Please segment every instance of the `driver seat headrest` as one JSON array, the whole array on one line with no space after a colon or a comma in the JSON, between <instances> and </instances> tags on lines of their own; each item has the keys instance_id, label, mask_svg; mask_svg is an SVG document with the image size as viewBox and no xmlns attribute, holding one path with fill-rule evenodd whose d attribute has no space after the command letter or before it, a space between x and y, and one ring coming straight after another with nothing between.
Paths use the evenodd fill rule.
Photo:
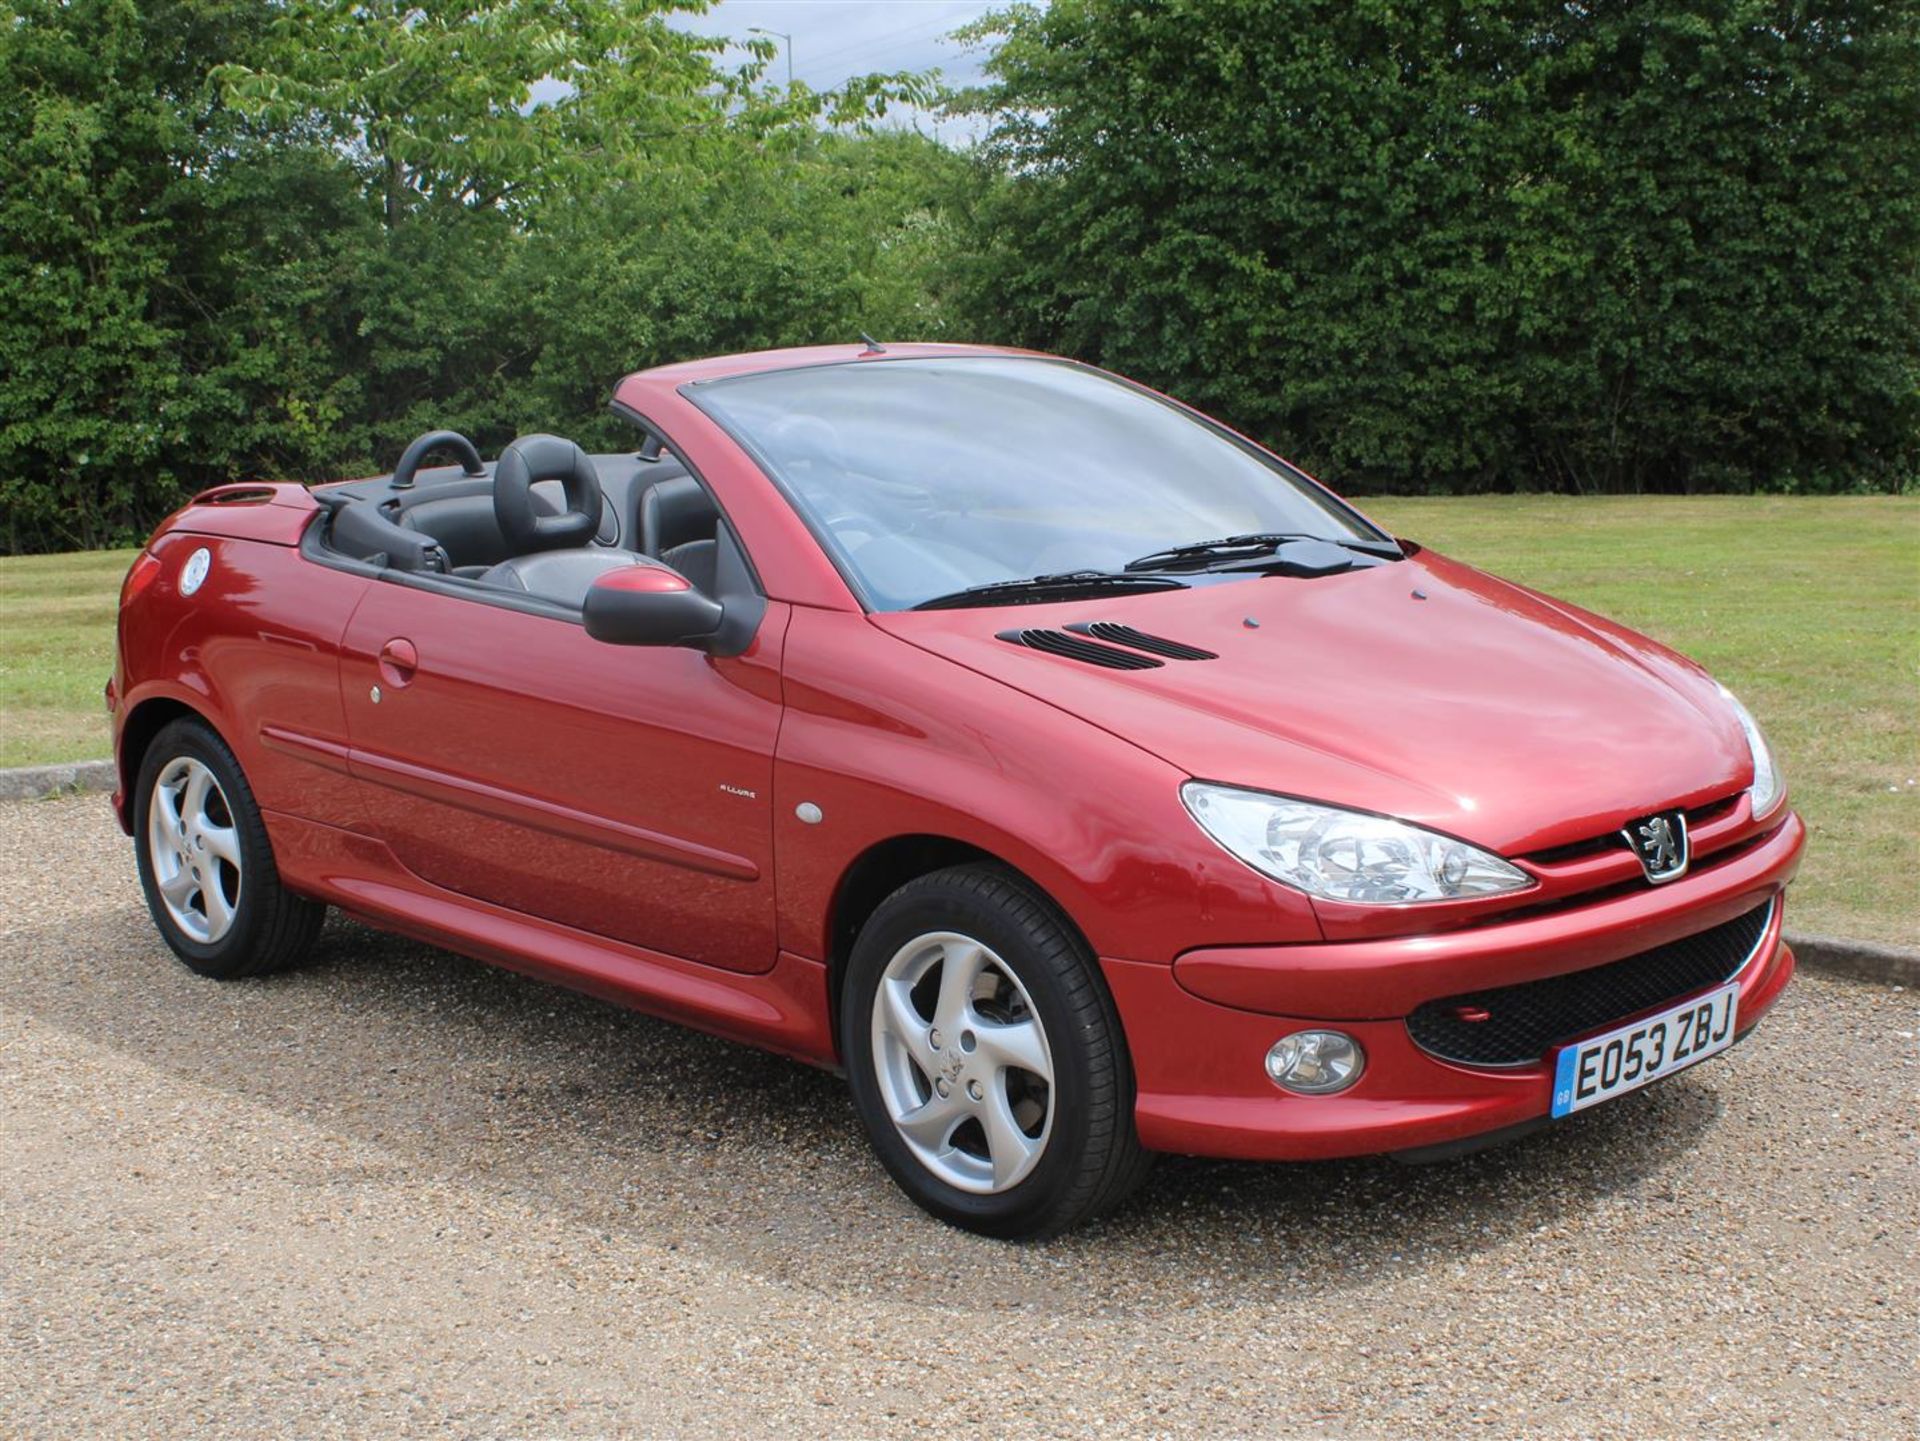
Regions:
<instances>
[{"instance_id":1,"label":"driver seat headrest","mask_svg":"<svg viewBox=\"0 0 1920 1441\"><path fill-rule=\"evenodd\" d=\"M647 489L642 496L640 510L641 550L648 555L661 558L670 550L694 541L711 540L715 537L720 519L717 507L702 485L690 476L660 480Z\"/></svg>"},{"instance_id":2,"label":"driver seat headrest","mask_svg":"<svg viewBox=\"0 0 1920 1441\"><path fill-rule=\"evenodd\" d=\"M495 516L511 553L520 555L547 550L587 545L599 531L605 499L590 456L579 445L555 435L533 434L515 439L501 454L492 479ZM531 488L543 481L559 481L565 493L567 510L561 515L544 514Z\"/></svg>"}]
</instances>

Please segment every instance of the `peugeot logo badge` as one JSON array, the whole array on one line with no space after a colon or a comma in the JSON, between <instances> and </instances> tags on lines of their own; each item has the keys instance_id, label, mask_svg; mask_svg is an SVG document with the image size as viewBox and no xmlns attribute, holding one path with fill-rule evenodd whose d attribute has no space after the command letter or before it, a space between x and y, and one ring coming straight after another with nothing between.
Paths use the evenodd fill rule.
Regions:
<instances>
[{"instance_id":1,"label":"peugeot logo badge","mask_svg":"<svg viewBox=\"0 0 1920 1441\"><path fill-rule=\"evenodd\" d=\"M1690 861L1688 837L1684 813L1675 811L1651 816L1630 823L1621 834L1638 859L1649 882L1659 884L1678 879L1686 873Z\"/></svg>"}]
</instances>

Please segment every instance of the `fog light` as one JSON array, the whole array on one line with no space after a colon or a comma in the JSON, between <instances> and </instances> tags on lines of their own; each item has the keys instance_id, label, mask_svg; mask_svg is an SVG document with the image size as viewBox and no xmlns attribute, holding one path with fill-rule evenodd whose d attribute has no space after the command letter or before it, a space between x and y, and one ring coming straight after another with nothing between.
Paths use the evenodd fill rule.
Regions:
<instances>
[{"instance_id":1,"label":"fog light","mask_svg":"<svg viewBox=\"0 0 1920 1441\"><path fill-rule=\"evenodd\" d=\"M1364 1068L1364 1055L1358 1041L1338 1031L1309 1030L1287 1036L1273 1045L1265 1059L1266 1072L1275 1084L1288 1091L1305 1095L1325 1095L1342 1091L1358 1080Z\"/></svg>"}]
</instances>

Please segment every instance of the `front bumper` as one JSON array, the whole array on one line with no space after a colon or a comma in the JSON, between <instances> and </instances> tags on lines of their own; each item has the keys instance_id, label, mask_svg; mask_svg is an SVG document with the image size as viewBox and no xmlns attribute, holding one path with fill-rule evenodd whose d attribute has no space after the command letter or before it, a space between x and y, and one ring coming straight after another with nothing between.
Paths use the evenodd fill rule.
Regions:
<instances>
[{"instance_id":1,"label":"front bumper","mask_svg":"<svg viewBox=\"0 0 1920 1441\"><path fill-rule=\"evenodd\" d=\"M1797 867L1806 831L1792 814L1777 830L1734 860L1671 885L1543 915L1430 937L1188 953L1171 966L1119 960L1101 961L1126 1029L1137 1081L1136 1119L1141 1140L1150 1149L1243 1159L1308 1160L1424 1149L1539 1120L1551 1112L1551 1059L1512 1069L1482 1069L1440 1060L1414 1044L1404 1017L1427 1000L1594 967L1707 929L1780 895ZM1350 1091L1314 1099L1282 1092L1266 1079L1262 1060L1271 1044L1291 1031L1330 1022L1357 1038L1368 1056L1366 1071ZM1775 904L1767 931L1739 974L1739 1031L1746 1033L1785 989L1795 960L1780 938L1784 904Z\"/></svg>"}]
</instances>

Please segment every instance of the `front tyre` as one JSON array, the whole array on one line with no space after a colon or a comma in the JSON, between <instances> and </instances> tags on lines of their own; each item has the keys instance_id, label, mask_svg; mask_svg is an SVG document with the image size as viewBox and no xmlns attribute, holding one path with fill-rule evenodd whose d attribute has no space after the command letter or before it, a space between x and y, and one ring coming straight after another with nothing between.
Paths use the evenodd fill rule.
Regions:
<instances>
[{"instance_id":1,"label":"front tyre","mask_svg":"<svg viewBox=\"0 0 1920 1441\"><path fill-rule=\"evenodd\" d=\"M325 906L294 895L282 888L259 809L237 761L217 734L201 721L181 718L163 728L144 754L135 789L135 847L140 878L152 917L165 942L186 965L201 974L222 980L258 975L296 965L312 947L324 920Z\"/></svg>"},{"instance_id":2,"label":"front tyre","mask_svg":"<svg viewBox=\"0 0 1920 1441\"><path fill-rule=\"evenodd\" d=\"M844 982L840 1037L857 1110L883 1163L903 1190L927 1211L957 1226L1010 1240L1054 1235L1116 1207L1143 1180L1151 1160L1133 1130L1133 1077L1117 1015L1087 947L1043 898L1004 870L971 864L917 878L886 898L859 934Z\"/></svg>"}]
</instances>

